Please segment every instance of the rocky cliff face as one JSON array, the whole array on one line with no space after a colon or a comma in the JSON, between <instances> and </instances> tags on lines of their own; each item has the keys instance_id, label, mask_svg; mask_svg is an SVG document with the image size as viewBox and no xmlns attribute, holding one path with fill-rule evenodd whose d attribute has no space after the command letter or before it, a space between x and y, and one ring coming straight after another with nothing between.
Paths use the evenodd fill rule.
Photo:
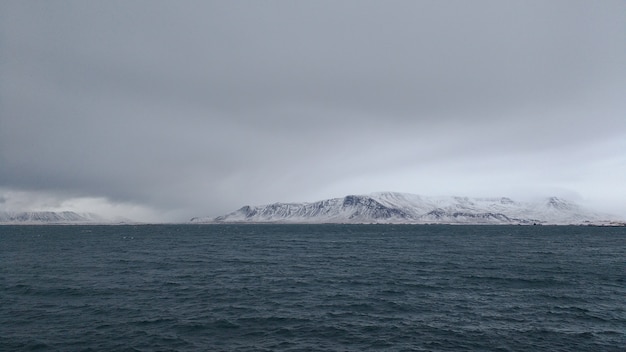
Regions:
<instances>
[{"instance_id":1,"label":"rocky cliff face","mask_svg":"<svg viewBox=\"0 0 626 352\"><path fill-rule=\"evenodd\" d=\"M245 206L234 212L215 218L195 218L190 220L195 223L239 223L244 222L309 223L408 223L425 224L429 223L450 224L580 224L597 222L607 220L607 216L588 211L574 203L554 197L538 202L519 202L506 198L428 197L403 193L384 192L365 195L349 195L342 198L334 198L311 203L277 203L259 206Z\"/></svg>"}]
</instances>

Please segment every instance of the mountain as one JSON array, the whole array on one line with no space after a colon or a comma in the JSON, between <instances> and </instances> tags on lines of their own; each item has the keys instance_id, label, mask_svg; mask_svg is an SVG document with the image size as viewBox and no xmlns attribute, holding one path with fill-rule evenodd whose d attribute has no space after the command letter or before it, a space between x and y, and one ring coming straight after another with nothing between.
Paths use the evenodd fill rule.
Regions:
<instances>
[{"instance_id":1,"label":"mountain","mask_svg":"<svg viewBox=\"0 0 626 352\"><path fill-rule=\"evenodd\" d=\"M0 212L0 224L83 224L106 223L108 221L93 213L79 213L68 211L59 212L45 211L40 211L38 212Z\"/></svg>"},{"instance_id":2,"label":"mountain","mask_svg":"<svg viewBox=\"0 0 626 352\"><path fill-rule=\"evenodd\" d=\"M351 195L309 203L277 203L259 206L245 206L234 212L214 218L192 218L191 223L400 223L423 224L608 224L609 216L589 211L574 203L555 197L551 197L538 202L520 202L507 198L427 197L412 194L388 192L381 192L365 195Z\"/></svg>"}]
</instances>

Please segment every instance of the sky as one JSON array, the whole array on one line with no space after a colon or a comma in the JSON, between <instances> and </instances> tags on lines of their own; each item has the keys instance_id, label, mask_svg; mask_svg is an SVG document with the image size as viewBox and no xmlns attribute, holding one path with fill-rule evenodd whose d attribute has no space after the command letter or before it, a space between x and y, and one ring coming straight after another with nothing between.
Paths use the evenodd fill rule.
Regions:
<instances>
[{"instance_id":1,"label":"sky","mask_svg":"<svg viewBox=\"0 0 626 352\"><path fill-rule=\"evenodd\" d=\"M219 216L245 205L307 201L382 191L406 192L430 196L453 195L523 198L557 196L626 218L626 1L527 0L523 1L365 1L269 1L6 1L0 1L0 211L69 210L154 222L185 221L194 216Z\"/></svg>"}]
</instances>

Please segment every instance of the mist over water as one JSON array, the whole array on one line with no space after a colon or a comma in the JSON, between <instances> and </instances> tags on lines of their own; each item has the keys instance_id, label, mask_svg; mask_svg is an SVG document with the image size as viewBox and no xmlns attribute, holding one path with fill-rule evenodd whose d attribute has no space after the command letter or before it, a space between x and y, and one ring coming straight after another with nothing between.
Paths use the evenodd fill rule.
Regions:
<instances>
[{"instance_id":1,"label":"mist over water","mask_svg":"<svg viewBox=\"0 0 626 352\"><path fill-rule=\"evenodd\" d=\"M626 228L519 226L329 225L147 225L143 226L0 226L0 349L16 351L44 350L299 351L333 350L350 351L385 350L398 351L621 351L626 343L626 274L624 270Z\"/></svg>"}]
</instances>

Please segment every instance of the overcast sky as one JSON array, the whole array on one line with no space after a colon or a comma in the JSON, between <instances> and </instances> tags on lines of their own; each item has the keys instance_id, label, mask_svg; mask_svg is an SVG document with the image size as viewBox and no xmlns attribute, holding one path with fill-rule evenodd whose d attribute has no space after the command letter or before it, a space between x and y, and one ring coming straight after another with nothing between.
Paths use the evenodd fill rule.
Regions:
<instances>
[{"instance_id":1,"label":"overcast sky","mask_svg":"<svg viewBox=\"0 0 626 352\"><path fill-rule=\"evenodd\" d=\"M497 1L124 1L5 1L0 1L0 210L64 210L91 211L149 221L183 221L193 216L217 216L248 204L262 204L280 201L307 201L380 191L397 191L427 195L504 196L515 198L557 195L626 217L626 1Z\"/></svg>"}]
</instances>

